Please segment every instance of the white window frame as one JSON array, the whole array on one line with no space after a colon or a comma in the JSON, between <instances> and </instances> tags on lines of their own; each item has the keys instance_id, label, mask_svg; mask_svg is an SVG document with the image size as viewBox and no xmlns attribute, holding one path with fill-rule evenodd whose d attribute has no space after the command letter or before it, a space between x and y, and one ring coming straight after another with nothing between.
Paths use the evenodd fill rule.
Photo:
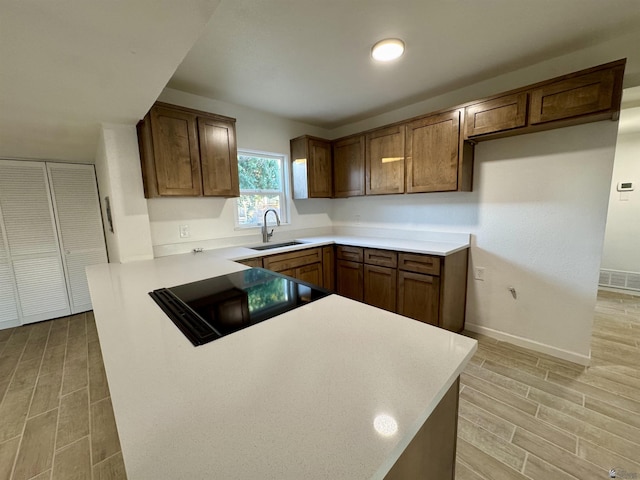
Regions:
<instances>
[{"instance_id":1,"label":"white window frame","mask_svg":"<svg viewBox=\"0 0 640 480\"><path fill-rule=\"evenodd\" d=\"M246 149L237 149L238 160L240 156L252 156L277 159L282 161L282 177L281 181L282 187L282 191L276 190L240 190L240 194L279 194L281 197L280 220L282 225L290 225L290 183L289 158L286 154ZM255 224L240 224L238 212L238 198L235 198L234 207L235 230L257 229L262 227L262 222ZM268 217L268 223L276 221L272 215Z\"/></svg>"}]
</instances>

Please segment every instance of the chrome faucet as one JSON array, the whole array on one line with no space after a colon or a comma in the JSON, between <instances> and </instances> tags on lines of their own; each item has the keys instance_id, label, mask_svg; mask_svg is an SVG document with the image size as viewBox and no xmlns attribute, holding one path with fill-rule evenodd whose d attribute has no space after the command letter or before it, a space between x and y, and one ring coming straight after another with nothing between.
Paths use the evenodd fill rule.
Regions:
<instances>
[{"instance_id":1,"label":"chrome faucet","mask_svg":"<svg viewBox=\"0 0 640 480\"><path fill-rule=\"evenodd\" d=\"M268 233L267 224L267 215L270 211L274 213L276 218L277 226L280 226L280 220L277 211L273 209L267 209L264 214L263 222L262 231L263 242L267 243L272 236L273 234L273 228L270 233L269 231Z\"/></svg>"}]
</instances>

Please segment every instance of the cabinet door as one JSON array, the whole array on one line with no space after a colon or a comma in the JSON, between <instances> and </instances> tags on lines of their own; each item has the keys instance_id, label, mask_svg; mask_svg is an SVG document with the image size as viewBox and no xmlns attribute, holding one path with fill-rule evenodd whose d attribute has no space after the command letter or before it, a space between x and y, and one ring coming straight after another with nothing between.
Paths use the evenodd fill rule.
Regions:
<instances>
[{"instance_id":1,"label":"cabinet door","mask_svg":"<svg viewBox=\"0 0 640 480\"><path fill-rule=\"evenodd\" d=\"M294 199L318 198L330 198L332 194L332 173L331 146L329 141L309 136L303 136L290 140L291 154L291 169Z\"/></svg>"},{"instance_id":2,"label":"cabinet door","mask_svg":"<svg viewBox=\"0 0 640 480\"><path fill-rule=\"evenodd\" d=\"M384 267L364 264L364 303L378 307L392 312L396 312L396 296L397 272L395 268Z\"/></svg>"},{"instance_id":3,"label":"cabinet door","mask_svg":"<svg viewBox=\"0 0 640 480\"><path fill-rule=\"evenodd\" d=\"M438 326L439 312L440 278L432 276L402 271L398 271L398 305L397 312L402 315L434 325Z\"/></svg>"},{"instance_id":4,"label":"cabinet door","mask_svg":"<svg viewBox=\"0 0 640 480\"><path fill-rule=\"evenodd\" d=\"M465 108L465 136L468 138L484 134L493 133L525 126L526 122L527 92L517 94L509 95L470 106Z\"/></svg>"},{"instance_id":5,"label":"cabinet door","mask_svg":"<svg viewBox=\"0 0 640 480\"><path fill-rule=\"evenodd\" d=\"M460 110L426 117L409 123L406 128L407 167L406 188L408 193L417 192L430 192L453 191L458 190L459 142Z\"/></svg>"},{"instance_id":6,"label":"cabinet door","mask_svg":"<svg viewBox=\"0 0 640 480\"><path fill-rule=\"evenodd\" d=\"M334 197L345 197L360 196L365 194L365 139L363 134L333 143L334 192Z\"/></svg>"},{"instance_id":7,"label":"cabinet door","mask_svg":"<svg viewBox=\"0 0 640 480\"><path fill-rule=\"evenodd\" d=\"M205 117L197 117L199 144L203 190L204 196L213 196L236 197L240 195L239 188L235 122Z\"/></svg>"},{"instance_id":8,"label":"cabinet door","mask_svg":"<svg viewBox=\"0 0 640 480\"><path fill-rule=\"evenodd\" d=\"M607 69L598 71L588 74L562 80L532 90L530 98L529 118L532 125L551 121L566 119L608 110L613 107L615 80L615 70Z\"/></svg>"},{"instance_id":9,"label":"cabinet door","mask_svg":"<svg viewBox=\"0 0 640 480\"><path fill-rule=\"evenodd\" d=\"M333 291L335 290L335 251L333 246L327 246L322 248L323 264L323 288Z\"/></svg>"},{"instance_id":10,"label":"cabinet door","mask_svg":"<svg viewBox=\"0 0 640 480\"><path fill-rule=\"evenodd\" d=\"M405 155L405 143L404 126L394 126L372 132L366 135L365 157L366 161L366 182L365 189L367 195L404 193Z\"/></svg>"},{"instance_id":11,"label":"cabinet door","mask_svg":"<svg viewBox=\"0 0 640 480\"><path fill-rule=\"evenodd\" d=\"M276 271L276 272L293 278L297 278L296 275L296 269L287 269L283 270L273 270Z\"/></svg>"},{"instance_id":12,"label":"cabinet door","mask_svg":"<svg viewBox=\"0 0 640 480\"><path fill-rule=\"evenodd\" d=\"M107 258L104 234L94 168L92 165L77 165L49 163L47 167L52 193L53 205L59 231L59 238L62 252L63 263L66 273L72 314L92 310L91 300L85 270L87 266L107 262Z\"/></svg>"},{"instance_id":13,"label":"cabinet door","mask_svg":"<svg viewBox=\"0 0 640 480\"><path fill-rule=\"evenodd\" d=\"M7 264L13 272L18 303L18 311L21 323L29 323L71 314L69 300L53 213L45 162L1 161L0 166L0 207L7 247L6 256ZM4 285L5 295L7 289Z\"/></svg>"},{"instance_id":14,"label":"cabinet door","mask_svg":"<svg viewBox=\"0 0 640 480\"><path fill-rule=\"evenodd\" d=\"M310 283L314 285L322 286L323 276L322 263L314 263L316 264L309 265L302 267L297 268L295 272L295 278Z\"/></svg>"},{"instance_id":15,"label":"cabinet door","mask_svg":"<svg viewBox=\"0 0 640 480\"><path fill-rule=\"evenodd\" d=\"M317 139L310 139L308 147L310 161L308 174L309 194L309 198L328 198L332 197L332 173L331 146L329 142Z\"/></svg>"},{"instance_id":16,"label":"cabinet door","mask_svg":"<svg viewBox=\"0 0 640 480\"><path fill-rule=\"evenodd\" d=\"M0 326L12 327L19 325L19 319L17 297L17 292L15 288L15 278L8 257L8 249L6 243L6 238L4 234L1 210L0 208Z\"/></svg>"},{"instance_id":17,"label":"cabinet door","mask_svg":"<svg viewBox=\"0 0 640 480\"><path fill-rule=\"evenodd\" d=\"M340 295L359 301L363 301L363 264L342 260L338 260L336 264L336 292Z\"/></svg>"},{"instance_id":18,"label":"cabinet door","mask_svg":"<svg viewBox=\"0 0 640 480\"><path fill-rule=\"evenodd\" d=\"M163 196L202 196L202 185L196 121L196 116L193 114L156 106L151 109L151 128L153 139L153 149L158 195Z\"/></svg>"}]
</instances>

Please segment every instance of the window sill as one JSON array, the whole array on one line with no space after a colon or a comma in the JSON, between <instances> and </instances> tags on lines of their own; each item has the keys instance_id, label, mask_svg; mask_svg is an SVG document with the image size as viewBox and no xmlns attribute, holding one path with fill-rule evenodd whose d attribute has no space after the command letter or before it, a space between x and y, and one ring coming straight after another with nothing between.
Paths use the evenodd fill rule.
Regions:
<instances>
[{"instance_id":1,"label":"window sill","mask_svg":"<svg viewBox=\"0 0 640 480\"><path fill-rule=\"evenodd\" d=\"M254 229L256 230L260 230L262 229L262 225L235 225L234 230L237 231L245 231ZM281 222L280 226L291 226L291 222ZM278 225L273 225L269 224L267 228L278 228Z\"/></svg>"}]
</instances>

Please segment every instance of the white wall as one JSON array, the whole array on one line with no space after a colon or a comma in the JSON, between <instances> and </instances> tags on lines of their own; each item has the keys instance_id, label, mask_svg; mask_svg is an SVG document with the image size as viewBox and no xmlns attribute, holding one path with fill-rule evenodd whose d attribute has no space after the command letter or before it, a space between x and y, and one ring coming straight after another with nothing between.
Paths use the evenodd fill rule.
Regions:
<instances>
[{"instance_id":1,"label":"white wall","mask_svg":"<svg viewBox=\"0 0 640 480\"><path fill-rule=\"evenodd\" d=\"M153 255L147 207L143 194L142 179L136 129L134 125L102 125L96 156L96 171L102 206L102 211L110 263L124 263L137 260L152 259ZM104 197L109 195L114 232L110 232L106 213Z\"/></svg>"},{"instance_id":2,"label":"white wall","mask_svg":"<svg viewBox=\"0 0 640 480\"><path fill-rule=\"evenodd\" d=\"M640 251L638 247L640 236L640 131L619 135L616 148L613 176L610 194L606 231L602 263L603 269L640 273ZM617 192L617 186L618 182L633 182L635 189L630 192ZM631 111L623 109L621 119ZM632 110L640 111L640 107Z\"/></svg>"},{"instance_id":3,"label":"white wall","mask_svg":"<svg viewBox=\"0 0 640 480\"><path fill-rule=\"evenodd\" d=\"M210 248L249 242L261 242L259 228L235 229L234 224L235 199L218 198L159 198L147 200L153 245L156 256L190 251L194 247ZM290 149L289 139L305 134L327 136L327 131L319 128L285 119L248 108L202 97L167 88L158 99L165 102L236 118L236 131L238 148L285 154L288 158ZM275 228L274 236L275 241L305 234L321 234L331 230L331 221L329 215L331 208L331 199L298 200L291 203L291 224ZM188 225L192 236L186 239L179 238L179 225Z\"/></svg>"},{"instance_id":4,"label":"white wall","mask_svg":"<svg viewBox=\"0 0 640 480\"><path fill-rule=\"evenodd\" d=\"M466 322L468 328L501 337L520 344L584 363L588 358L605 224L617 126L616 122L606 121L481 143L476 146L473 192L465 193L399 195L334 200L333 220L336 226L355 224L358 215L360 227L374 226L392 229L429 230L472 233L472 240ZM477 281L472 278L473 266L485 267L485 281ZM517 300L512 298L509 287L517 289Z\"/></svg>"}]
</instances>

